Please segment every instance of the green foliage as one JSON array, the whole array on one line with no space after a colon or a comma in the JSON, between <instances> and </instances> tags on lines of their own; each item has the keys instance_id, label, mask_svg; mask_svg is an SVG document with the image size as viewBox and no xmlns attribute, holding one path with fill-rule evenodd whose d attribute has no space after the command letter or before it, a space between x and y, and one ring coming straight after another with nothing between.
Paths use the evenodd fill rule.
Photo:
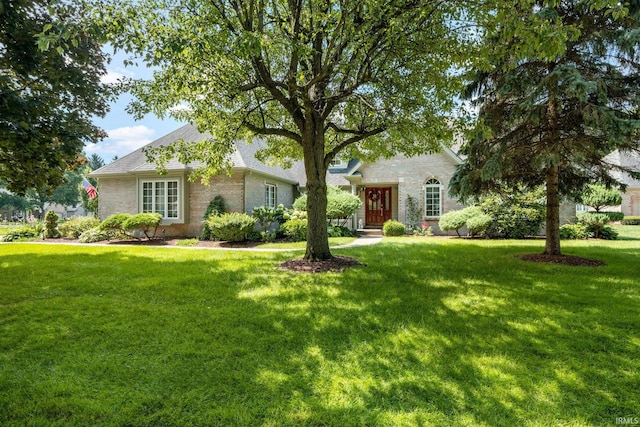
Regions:
<instances>
[{"instance_id":1,"label":"green foliage","mask_svg":"<svg viewBox=\"0 0 640 427\"><path fill-rule=\"evenodd\" d=\"M487 236L494 238L510 238L519 239L538 234L546 217L546 208L544 202L544 189L539 189L530 192L515 190L496 193L482 197L479 205L482 211L492 216L493 221L486 231Z\"/></svg>"},{"instance_id":2,"label":"green foliage","mask_svg":"<svg viewBox=\"0 0 640 427\"><path fill-rule=\"evenodd\" d=\"M284 223L286 221L284 218L288 211L281 203L275 208L264 206L257 207L253 209L252 216L257 220L260 227L260 233L262 241L267 242L272 242L275 240L277 231L274 226Z\"/></svg>"},{"instance_id":3,"label":"green foliage","mask_svg":"<svg viewBox=\"0 0 640 427\"><path fill-rule=\"evenodd\" d=\"M66 171L73 169L85 160L81 156L85 143L96 142L107 135L93 124L95 117L102 117L108 110L108 102L113 89L99 80L107 73L104 64L107 58L93 36L91 25L79 28L79 22L88 15L86 8L79 3L55 2L36 0L17 0L0 3L0 47L0 92L2 99L0 110L2 121L0 128L0 177L6 180L8 189L22 195L28 188L37 188L47 192L59 186Z\"/></svg>"},{"instance_id":4,"label":"green foliage","mask_svg":"<svg viewBox=\"0 0 640 427\"><path fill-rule=\"evenodd\" d=\"M162 219L162 215L158 213L137 213L139 214L131 215L122 222L122 228L127 234L131 235L132 232L137 230L143 233L149 241L153 237Z\"/></svg>"},{"instance_id":5,"label":"green foliage","mask_svg":"<svg viewBox=\"0 0 640 427\"><path fill-rule=\"evenodd\" d=\"M12 242L24 239L30 239L38 236L38 233L32 225L21 225L23 226L13 227L7 232L0 236L0 242Z\"/></svg>"},{"instance_id":6,"label":"green foliage","mask_svg":"<svg viewBox=\"0 0 640 427\"><path fill-rule=\"evenodd\" d=\"M599 234L599 238L605 240L615 240L617 239L619 234L613 227L609 226L605 226L600 229Z\"/></svg>"},{"instance_id":7,"label":"green foliage","mask_svg":"<svg viewBox=\"0 0 640 427\"><path fill-rule=\"evenodd\" d=\"M48 211L45 216L45 227L44 236L47 238L56 238L60 236L60 234L57 228L58 226L58 222L59 216L53 211Z\"/></svg>"},{"instance_id":8,"label":"green foliage","mask_svg":"<svg viewBox=\"0 0 640 427\"><path fill-rule=\"evenodd\" d=\"M336 186L328 185L327 188L327 211L326 215L327 219L335 219L350 217L357 209L361 207L362 203L359 197L343 190ZM296 210L306 211L307 207L307 195L305 194L295 200L292 207Z\"/></svg>"},{"instance_id":9,"label":"green foliage","mask_svg":"<svg viewBox=\"0 0 640 427\"><path fill-rule=\"evenodd\" d=\"M254 230L256 219L249 216L243 213L227 213L217 216L212 216L207 220L212 236L220 240L227 241L242 241L246 239L246 235Z\"/></svg>"},{"instance_id":10,"label":"green foliage","mask_svg":"<svg viewBox=\"0 0 640 427\"><path fill-rule=\"evenodd\" d=\"M295 210L289 210L283 214L283 218L285 222L292 219L298 219L307 220L308 216L306 211L302 210L298 210L294 209Z\"/></svg>"},{"instance_id":11,"label":"green foliage","mask_svg":"<svg viewBox=\"0 0 640 427\"><path fill-rule=\"evenodd\" d=\"M578 223L584 224L588 229L590 233L592 233L595 238L599 238L602 231L610 222L609 216L603 213L591 212L582 212L577 214Z\"/></svg>"},{"instance_id":12,"label":"green foliage","mask_svg":"<svg viewBox=\"0 0 640 427\"><path fill-rule=\"evenodd\" d=\"M108 230L120 232L125 233L124 223L133 215L126 213L118 213L110 216L101 222L99 228L106 231Z\"/></svg>"},{"instance_id":13,"label":"green foliage","mask_svg":"<svg viewBox=\"0 0 640 427\"><path fill-rule=\"evenodd\" d=\"M444 214L440 217L438 224L440 229L444 231L448 231L455 230L459 237L459 229L463 227L466 223L467 217L463 215L461 210L457 211L451 211Z\"/></svg>"},{"instance_id":14,"label":"green foliage","mask_svg":"<svg viewBox=\"0 0 640 427\"><path fill-rule=\"evenodd\" d=\"M611 222L620 222L625 218L624 213L620 212L599 212L605 214L609 217L609 218Z\"/></svg>"},{"instance_id":15,"label":"green foliage","mask_svg":"<svg viewBox=\"0 0 640 427\"><path fill-rule=\"evenodd\" d=\"M386 236L400 236L404 235L406 230L404 224L397 221L391 220L387 220L383 225L383 234Z\"/></svg>"},{"instance_id":16,"label":"green foliage","mask_svg":"<svg viewBox=\"0 0 640 427\"><path fill-rule=\"evenodd\" d=\"M307 219L288 219L285 223L281 225L281 229L284 235L294 242L307 240Z\"/></svg>"},{"instance_id":17,"label":"green foliage","mask_svg":"<svg viewBox=\"0 0 640 427\"><path fill-rule=\"evenodd\" d=\"M195 238L191 238L193 239L188 239L178 240L180 241L176 242L176 246L182 246L189 247L194 246L198 244L199 240Z\"/></svg>"},{"instance_id":18,"label":"green foliage","mask_svg":"<svg viewBox=\"0 0 640 427\"><path fill-rule=\"evenodd\" d=\"M422 230L421 223L423 220L423 210L416 198L411 196L407 196L406 202L407 216L407 225L410 230L414 231L418 231Z\"/></svg>"},{"instance_id":19,"label":"green foliage","mask_svg":"<svg viewBox=\"0 0 640 427\"><path fill-rule=\"evenodd\" d=\"M466 220L466 225L472 235L483 235L492 223L493 219L489 214L482 214L471 216Z\"/></svg>"},{"instance_id":20,"label":"green foliage","mask_svg":"<svg viewBox=\"0 0 640 427\"><path fill-rule=\"evenodd\" d=\"M213 236L212 235L207 220L212 216L217 216L222 215L225 211L225 207L223 198L219 194L210 201L203 217L203 229L200 238L202 240L211 240Z\"/></svg>"},{"instance_id":21,"label":"green foliage","mask_svg":"<svg viewBox=\"0 0 640 427\"><path fill-rule=\"evenodd\" d=\"M58 226L60 233L63 237L75 239L79 238L82 233L90 229L96 228L100 225L100 221L96 218L83 216L84 217L80 217L76 216L65 220Z\"/></svg>"},{"instance_id":22,"label":"green foliage","mask_svg":"<svg viewBox=\"0 0 640 427\"><path fill-rule=\"evenodd\" d=\"M560 227L560 238L565 240L586 239L590 237L590 233L587 226L585 224L578 223L574 224L566 224Z\"/></svg>"},{"instance_id":23,"label":"green foliage","mask_svg":"<svg viewBox=\"0 0 640 427\"><path fill-rule=\"evenodd\" d=\"M100 226L98 226L91 229L85 231L79 236L78 241L81 243L92 243L106 240L110 240L118 238L124 235L113 229L105 229Z\"/></svg>"},{"instance_id":24,"label":"green foliage","mask_svg":"<svg viewBox=\"0 0 640 427\"><path fill-rule=\"evenodd\" d=\"M613 188L608 188L602 184L587 184L577 199L578 202L586 206L594 208L599 213L603 208L607 207L620 205L622 202L622 197L619 191Z\"/></svg>"},{"instance_id":25,"label":"green foliage","mask_svg":"<svg viewBox=\"0 0 640 427\"><path fill-rule=\"evenodd\" d=\"M622 225L640 225L640 216L626 216L621 222Z\"/></svg>"},{"instance_id":26,"label":"green foliage","mask_svg":"<svg viewBox=\"0 0 640 427\"><path fill-rule=\"evenodd\" d=\"M329 224L328 225L328 236L331 237L353 237L355 236L354 232L347 227L339 225Z\"/></svg>"},{"instance_id":27,"label":"green foliage","mask_svg":"<svg viewBox=\"0 0 640 427\"><path fill-rule=\"evenodd\" d=\"M25 198L10 193L0 192L0 209L23 211L28 210L29 204Z\"/></svg>"}]
</instances>

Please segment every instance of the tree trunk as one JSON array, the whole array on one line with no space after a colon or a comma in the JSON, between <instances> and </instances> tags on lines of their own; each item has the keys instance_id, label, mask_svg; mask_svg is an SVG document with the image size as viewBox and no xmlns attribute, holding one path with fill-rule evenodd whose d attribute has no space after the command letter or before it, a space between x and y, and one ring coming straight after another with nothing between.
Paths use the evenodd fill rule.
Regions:
<instances>
[{"instance_id":1,"label":"tree trunk","mask_svg":"<svg viewBox=\"0 0 640 427\"><path fill-rule=\"evenodd\" d=\"M556 164L548 168L546 176L546 241L544 254L551 255L561 255L560 242L560 205L559 182L559 168Z\"/></svg>"},{"instance_id":2,"label":"tree trunk","mask_svg":"<svg viewBox=\"0 0 640 427\"><path fill-rule=\"evenodd\" d=\"M309 138L313 138L313 142L304 144L304 161L307 180L307 212L308 218L306 251L304 259L313 262L329 259L333 257L329 249L326 216L327 202L326 168L324 164L324 131L323 126L316 126L317 131L304 135Z\"/></svg>"}]
</instances>

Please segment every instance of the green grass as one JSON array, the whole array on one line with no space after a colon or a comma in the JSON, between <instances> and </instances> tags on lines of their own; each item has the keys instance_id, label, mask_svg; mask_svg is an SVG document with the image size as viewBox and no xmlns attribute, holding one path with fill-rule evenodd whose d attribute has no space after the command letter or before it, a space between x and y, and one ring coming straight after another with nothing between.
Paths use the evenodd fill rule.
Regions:
<instances>
[{"instance_id":1,"label":"green grass","mask_svg":"<svg viewBox=\"0 0 640 427\"><path fill-rule=\"evenodd\" d=\"M516 426L573 426L614 425L618 417L640 417L640 294L639 273L640 240L562 242L564 253L605 260L607 266L594 268L529 263L516 258L518 254L542 252L544 241L492 241L456 239L390 238L375 246L338 250L334 253L356 257L367 265L341 273L295 274L277 269L280 262L301 254L293 252L256 253L170 248L0 244L0 425L261 425Z\"/></svg>"}]
</instances>

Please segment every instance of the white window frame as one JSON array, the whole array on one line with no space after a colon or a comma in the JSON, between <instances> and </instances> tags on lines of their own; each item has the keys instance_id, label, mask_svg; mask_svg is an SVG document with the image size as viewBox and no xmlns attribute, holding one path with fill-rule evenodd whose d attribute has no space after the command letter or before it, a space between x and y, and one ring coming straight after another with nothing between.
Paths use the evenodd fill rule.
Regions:
<instances>
[{"instance_id":1,"label":"white window frame","mask_svg":"<svg viewBox=\"0 0 640 427\"><path fill-rule=\"evenodd\" d=\"M162 216L162 224L177 223L182 223L184 218L183 189L183 182L181 177L167 177L165 178L139 178L138 183L138 211L142 213L147 212L156 212L163 210ZM176 197L176 202L170 202L169 194L169 188L170 184L175 183ZM151 208L148 207L149 201L145 199L145 189L151 186L151 200L150 202ZM158 187L163 184L163 200L157 200L158 194ZM176 215L169 217L170 205L175 205ZM162 209L158 209L158 203L162 203Z\"/></svg>"},{"instance_id":2,"label":"white window frame","mask_svg":"<svg viewBox=\"0 0 640 427\"><path fill-rule=\"evenodd\" d=\"M329 167L329 169L335 169L346 168L347 166L347 162L343 159L339 159L335 158L330 162Z\"/></svg>"},{"instance_id":3,"label":"white window frame","mask_svg":"<svg viewBox=\"0 0 640 427\"><path fill-rule=\"evenodd\" d=\"M272 183L268 182L265 182L265 201L264 205L268 207L276 208L278 204L278 188L277 184ZM272 202L271 199L271 194L272 192Z\"/></svg>"},{"instance_id":4,"label":"white window frame","mask_svg":"<svg viewBox=\"0 0 640 427\"><path fill-rule=\"evenodd\" d=\"M442 192L443 187L440 180L434 177L431 177L425 181L423 188L424 202L424 208L425 218L440 218L442 214L443 201ZM427 195L430 194L437 194L438 200L437 210L438 209L437 215L430 215L432 209L429 209L428 202L433 199Z\"/></svg>"}]
</instances>

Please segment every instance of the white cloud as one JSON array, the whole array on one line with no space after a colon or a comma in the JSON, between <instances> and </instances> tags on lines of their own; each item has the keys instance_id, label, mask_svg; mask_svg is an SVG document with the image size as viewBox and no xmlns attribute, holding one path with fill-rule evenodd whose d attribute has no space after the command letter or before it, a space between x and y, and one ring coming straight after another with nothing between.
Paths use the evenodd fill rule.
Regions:
<instances>
[{"instance_id":1,"label":"white cloud","mask_svg":"<svg viewBox=\"0 0 640 427\"><path fill-rule=\"evenodd\" d=\"M96 144L89 145L84 148L88 155L95 153L101 156L104 160L108 162L115 156L121 157L151 142L156 131L143 125L116 128L107 131L108 137L103 141Z\"/></svg>"},{"instance_id":2,"label":"white cloud","mask_svg":"<svg viewBox=\"0 0 640 427\"><path fill-rule=\"evenodd\" d=\"M107 74L103 75L100 80L104 84L115 84L119 82L125 78L133 78L134 74L132 71L123 69L124 68L118 68L117 70L107 69Z\"/></svg>"}]
</instances>

